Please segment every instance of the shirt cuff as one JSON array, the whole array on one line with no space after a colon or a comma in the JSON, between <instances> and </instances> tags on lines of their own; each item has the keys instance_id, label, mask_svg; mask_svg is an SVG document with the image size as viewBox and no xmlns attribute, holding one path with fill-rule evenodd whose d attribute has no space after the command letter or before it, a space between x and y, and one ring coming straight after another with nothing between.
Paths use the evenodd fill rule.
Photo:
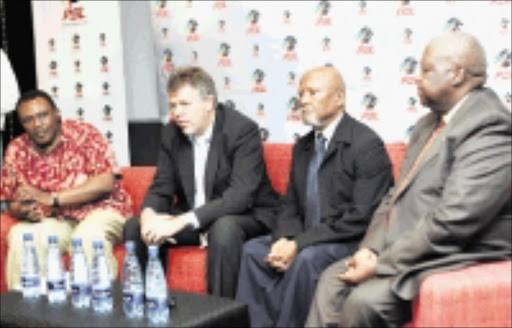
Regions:
<instances>
[{"instance_id":1,"label":"shirt cuff","mask_svg":"<svg viewBox=\"0 0 512 328\"><path fill-rule=\"evenodd\" d=\"M191 211L184 214L183 213L183 218L187 226L188 226L194 229L198 229L200 226L199 221L196 215L193 211Z\"/></svg>"}]
</instances>

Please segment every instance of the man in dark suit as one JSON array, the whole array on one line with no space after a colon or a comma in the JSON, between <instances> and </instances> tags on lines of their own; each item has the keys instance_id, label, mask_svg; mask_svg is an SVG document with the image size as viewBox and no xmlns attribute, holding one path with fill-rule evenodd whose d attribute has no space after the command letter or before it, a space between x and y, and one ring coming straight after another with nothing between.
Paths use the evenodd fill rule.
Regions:
<instances>
[{"instance_id":1,"label":"man in dark suit","mask_svg":"<svg viewBox=\"0 0 512 328\"><path fill-rule=\"evenodd\" d=\"M382 201L358 250L352 257L334 264L325 271L320 279L307 322L307 326L374 327L400 326L411 319L411 300L418 294L420 282L431 273L483 261L509 259L511 254L511 224L512 220L511 197L511 117L495 93L483 86L486 80L486 59L482 46L473 36L460 32L448 32L430 41L421 59L421 73L417 82L419 98L431 111L416 124L402 168L399 183Z\"/></svg>"},{"instance_id":2,"label":"man in dark suit","mask_svg":"<svg viewBox=\"0 0 512 328\"><path fill-rule=\"evenodd\" d=\"M318 278L324 268L335 261L348 255L354 250L366 230L373 212L393 181L390 162L382 141L373 130L353 119L345 110L345 91L343 78L334 67L319 67L308 72L302 77L299 89L299 105L302 109L303 121L313 127L313 131L298 140L293 149L292 167L286 198L279 214L276 228L272 234L245 243L238 286L237 299L249 304L252 327L268 326L295 327L303 325Z\"/></svg>"},{"instance_id":3,"label":"man in dark suit","mask_svg":"<svg viewBox=\"0 0 512 328\"><path fill-rule=\"evenodd\" d=\"M146 245L156 244L164 246L160 249L161 260L167 264L167 250L171 243L195 245L204 244L206 232L209 249L208 260L208 287L211 294L234 298L243 243L250 238L267 233L272 226L279 198L270 185L262 155L262 149L258 125L234 109L218 104L216 90L212 77L199 67L185 67L172 74L168 81L169 105L173 122L164 126L156 174L144 201L140 217L132 219L125 225L124 240L134 240L139 261L144 269L147 259Z\"/></svg>"}]
</instances>

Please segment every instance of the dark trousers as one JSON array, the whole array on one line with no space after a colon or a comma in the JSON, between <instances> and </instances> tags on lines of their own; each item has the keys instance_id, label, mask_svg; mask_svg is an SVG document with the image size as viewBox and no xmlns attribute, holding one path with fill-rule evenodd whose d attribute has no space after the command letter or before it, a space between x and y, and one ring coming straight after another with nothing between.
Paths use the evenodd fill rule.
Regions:
<instances>
[{"instance_id":1,"label":"dark trousers","mask_svg":"<svg viewBox=\"0 0 512 328\"><path fill-rule=\"evenodd\" d=\"M266 263L265 258L269 253L272 241L270 236L264 236L250 241L245 244L242 258L236 299L249 304L251 327L299 327L303 326L307 316L311 300L319 277L323 270L332 263L352 253L357 244L323 244L310 246L301 250L288 269L283 273L278 272Z\"/></svg>"},{"instance_id":2,"label":"dark trousers","mask_svg":"<svg viewBox=\"0 0 512 328\"><path fill-rule=\"evenodd\" d=\"M208 290L210 294L223 297L233 298L235 297L242 250L244 242L250 239L263 234L268 233L268 228L262 223L256 220L250 213L246 215L228 215L220 218L207 228L208 236L207 279ZM145 270L146 263L148 258L147 247L141 237L139 221L139 217L134 217L125 224L124 231L124 240L131 240L135 241L136 247L136 253L142 268ZM176 235L176 240L178 245L199 245L199 230L187 230ZM169 247L173 246L169 243L165 243L160 247L159 255L164 267L167 268L167 258Z\"/></svg>"}]
</instances>

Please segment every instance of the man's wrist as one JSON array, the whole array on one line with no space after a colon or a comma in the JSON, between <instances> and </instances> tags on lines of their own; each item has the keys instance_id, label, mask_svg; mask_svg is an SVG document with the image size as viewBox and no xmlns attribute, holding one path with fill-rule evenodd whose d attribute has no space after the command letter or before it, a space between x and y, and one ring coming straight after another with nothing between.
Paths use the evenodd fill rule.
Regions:
<instances>
[{"instance_id":1,"label":"man's wrist","mask_svg":"<svg viewBox=\"0 0 512 328\"><path fill-rule=\"evenodd\" d=\"M181 216L184 224L185 226L185 228L196 229L200 227L199 221L197 217L193 211L191 211L186 213Z\"/></svg>"}]
</instances>

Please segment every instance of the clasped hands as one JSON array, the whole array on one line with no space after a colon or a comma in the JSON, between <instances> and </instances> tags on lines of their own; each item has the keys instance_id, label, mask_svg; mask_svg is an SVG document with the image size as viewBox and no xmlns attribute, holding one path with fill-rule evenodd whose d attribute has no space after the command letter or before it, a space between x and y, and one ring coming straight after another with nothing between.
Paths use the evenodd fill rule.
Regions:
<instances>
[{"instance_id":1,"label":"clasped hands","mask_svg":"<svg viewBox=\"0 0 512 328\"><path fill-rule=\"evenodd\" d=\"M377 256L374 252L367 248L362 248L355 252L353 256L348 258L345 263L347 268L345 272L340 273L339 278L341 280L348 283L361 283L367 280L375 275L377 263Z\"/></svg>"},{"instance_id":2,"label":"clasped hands","mask_svg":"<svg viewBox=\"0 0 512 328\"><path fill-rule=\"evenodd\" d=\"M289 240L286 238L281 238L273 243L270 251L265 260L272 267L277 271L282 272L286 271L292 263L297 255L297 244L294 240Z\"/></svg>"},{"instance_id":3,"label":"clasped hands","mask_svg":"<svg viewBox=\"0 0 512 328\"><path fill-rule=\"evenodd\" d=\"M146 208L140 216L141 236L146 245L160 245L167 241L174 244L176 243L174 236L185 228L186 224L183 215L177 216L166 214L155 213L152 209Z\"/></svg>"},{"instance_id":4,"label":"clasped hands","mask_svg":"<svg viewBox=\"0 0 512 328\"><path fill-rule=\"evenodd\" d=\"M22 184L17 187L14 197L15 202L17 202L19 207L19 212L22 218L32 221L41 221L45 217L43 209L43 206L49 207L52 205L52 201L51 194L47 192L42 191L32 186L26 184Z\"/></svg>"}]
</instances>

